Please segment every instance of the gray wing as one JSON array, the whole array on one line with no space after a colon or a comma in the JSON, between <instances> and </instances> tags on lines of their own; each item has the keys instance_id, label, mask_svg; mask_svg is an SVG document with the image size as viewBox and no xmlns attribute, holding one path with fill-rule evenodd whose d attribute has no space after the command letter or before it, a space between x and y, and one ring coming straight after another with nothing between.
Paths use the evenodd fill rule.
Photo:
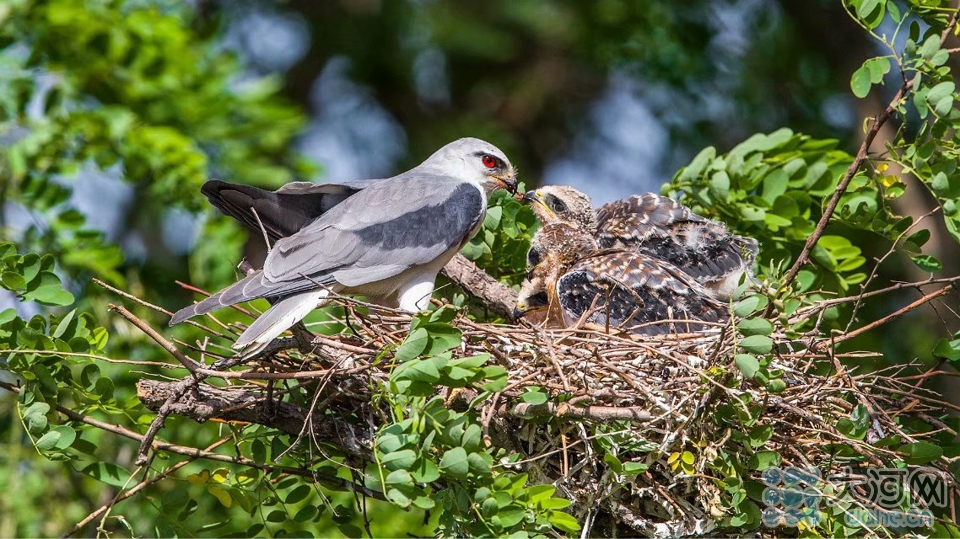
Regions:
<instances>
[{"instance_id":1,"label":"gray wing","mask_svg":"<svg viewBox=\"0 0 960 539\"><path fill-rule=\"evenodd\" d=\"M295 182L287 184L273 192L251 186L212 180L202 186L201 191L217 209L226 215L236 219L258 234L261 230L261 224L272 242L295 233L336 205L377 180L364 180L349 182L314 184L310 182Z\"/></svg>"},{"instance_id":2,"label":"gray wing","mask_svg":"<svg viewBox=\"0 0 960 539\"><path fill-rule=\"evenodd\" d=\"M421 175L400 176L376 182L339 203L295 234L278 240L265 261L264 268L199 303L181 310L172 318L171 324L226 306L263 297L283 297L335 283L353 287L395 277L407 269L431 262L450 249L464 245L482 218L486 207L485 197L477 187L451 178Z\"/></svg>"},{"instance_id":3,"label":"gray wing","mask_svg":"<svg viewBox=\"0 0 960 539\"><path fill-rule=\"evenodd\" d=\"M482 218L487 204L482 192L474 185L442 176L421 176L399 176L388 181L379 182L349 198L293 236L278 241L264 263L264 274L269 281L278 282L300 279L304 276L332 275L336 281L348 287L356 286L392 277L409 268L431 262L450 249L469 240L471 233Z\"/></svg>"}]
</instances>

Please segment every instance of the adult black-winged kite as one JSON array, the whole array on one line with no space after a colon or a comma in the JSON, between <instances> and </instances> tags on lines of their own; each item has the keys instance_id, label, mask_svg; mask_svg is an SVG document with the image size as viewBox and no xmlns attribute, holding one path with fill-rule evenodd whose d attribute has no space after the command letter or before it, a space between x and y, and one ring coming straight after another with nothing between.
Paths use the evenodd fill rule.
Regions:
<instances>
[{"instance_id":1,"label":"adult black-winged kite","mask_svg":"<svg viewBox=\"0 0 960 539\"><path fill-rule=\"evenodd\" d=\"M198 303L176 312L171 321L171 325L225 306L266 297L279 299L241 334L233 346L250 357L335 294L365 295L374 303L398 307L411 313L427 308L437 273L481 227L489 194L500 187L516 192L516 172L503 152L485 141L465 137L443 147L415 168L391 178L316 185L299 182L277 190L275 199L259 197L250 211L245 211L242 189L226 195L236 198L217 206L257 230L262 226L274 242L262 268ZM205 195L221 190L222 186L213 185Z\"/></svg>"}]
</instances>

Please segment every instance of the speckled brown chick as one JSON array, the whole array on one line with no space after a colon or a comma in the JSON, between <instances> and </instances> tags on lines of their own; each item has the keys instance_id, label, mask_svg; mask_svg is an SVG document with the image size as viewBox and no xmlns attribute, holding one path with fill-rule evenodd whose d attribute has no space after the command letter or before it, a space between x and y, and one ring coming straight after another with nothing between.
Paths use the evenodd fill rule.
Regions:
<instances>
[{"instance_id":1,"label":"speckled brown chick","mask_svg":"<svg viewBox=\"0 0 960 539\"><path fill-rule=\"evenodd\" d=\"M698 322L720 322L728 317L726 306L712 298L698 283L672 265L640 252L622 248L599 250L593 236L571 223L556 220L543 226L533 239L531 248L536 260L521 288L514 315L534 323L542 323L549 327L570 327L586 322L643 335L652 335L670 332L704 331L710 326Z\"/></svg>"},{"instance_id":2,"label":"speckled brown chick","mask_svg":"<svg viewBox=\"0 0 960 539\"><path fill-rule=\"evenodd\" d=\"M728 299L733 296L743 278L752 279L752 267L759 249L756 240L731 234L722 223L701 217L672 199L651 193L634 196L608 203L594 210L588 196L569 186L548 186L525 193L524 200L529 201L541 224L562 220L577 224L593 234L600 248L624 248L647 254L672 264L701 284L708 293L719 299Z\"/></svg>"},{"instance_id":3,"label":"speckled brown chick","mask_svg":"<svg viewBox=\"0 0 960 539\"><path fill-rule=\"evenodd\" d=\"M514 314L515 318L522 318L534 323L548 322L552 327L560 327L564 325L562 316L557 308L558 304L555 298L551 298L551 291L547 284L555 283L565 270L584 257L596 251L597 244L593 236L573 224L562 221L556 221L542 226L533 237L527 258L527 277L522 284Z\"/></svg>"}]
</instances>

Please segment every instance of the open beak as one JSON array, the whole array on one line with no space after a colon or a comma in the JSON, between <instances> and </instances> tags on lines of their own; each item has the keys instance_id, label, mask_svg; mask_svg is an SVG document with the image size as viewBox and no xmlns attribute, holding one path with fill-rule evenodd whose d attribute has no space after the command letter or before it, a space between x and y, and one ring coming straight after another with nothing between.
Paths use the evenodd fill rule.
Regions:
<instances>
[{"instance_id":1,"label":"open beak","mask_svg":"<svg viewBox=\"0 0 960 539\"><path fill-rule=\"evenodd\" d=\"M537 190L533 190L531 191L527 191L523 196L522 200L536 206L539 209L551 218L557 218L556 214L539 198Z\"/></svg>"},{"instance_id":2,"label":"open beak","mask_svg":"<svg viewBox=\"0 0 960 539\"><path fill-rule=\"evenodd\" d=\"M518 187L518 182L515 177L511 176L506 177L496 177L500 187L507 190L512 195L516 195Z\"/></svg>"},{"instance_id":3,"label":"open beak","mask_svg":"<svg viewBox=\"0 0 960 539\"><path fill-rule=\"evenodd\" d=\"M513 308L512 317L513 321L518 321L526 317L527 321L537 321L539 317L534 313L542 312L547 309L547 305L527 305L523 303L519 303Z\"/></svg>"}]
</instances>

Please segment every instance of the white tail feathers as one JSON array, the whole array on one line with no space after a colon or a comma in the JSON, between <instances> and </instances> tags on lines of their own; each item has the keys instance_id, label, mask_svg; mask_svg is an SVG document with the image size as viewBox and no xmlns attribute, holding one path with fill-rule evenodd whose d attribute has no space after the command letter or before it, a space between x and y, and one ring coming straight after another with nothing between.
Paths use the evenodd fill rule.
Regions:
<instances>
[{"instance_id":1,"label":"white tail feathers","mask_svg":"<svg viewBox=\"0 0 960 539\"><path fill-rule=\"evenodd\" d=\"M273 305L251 324L238 338L233 346L234 349L244 349L243 355L248 357L256 353L286 330L304 318L311 312L318 307L321 302L329 296L330 290L322 289L295 295L284 299Z\"/></svg>"}]
</instances>

